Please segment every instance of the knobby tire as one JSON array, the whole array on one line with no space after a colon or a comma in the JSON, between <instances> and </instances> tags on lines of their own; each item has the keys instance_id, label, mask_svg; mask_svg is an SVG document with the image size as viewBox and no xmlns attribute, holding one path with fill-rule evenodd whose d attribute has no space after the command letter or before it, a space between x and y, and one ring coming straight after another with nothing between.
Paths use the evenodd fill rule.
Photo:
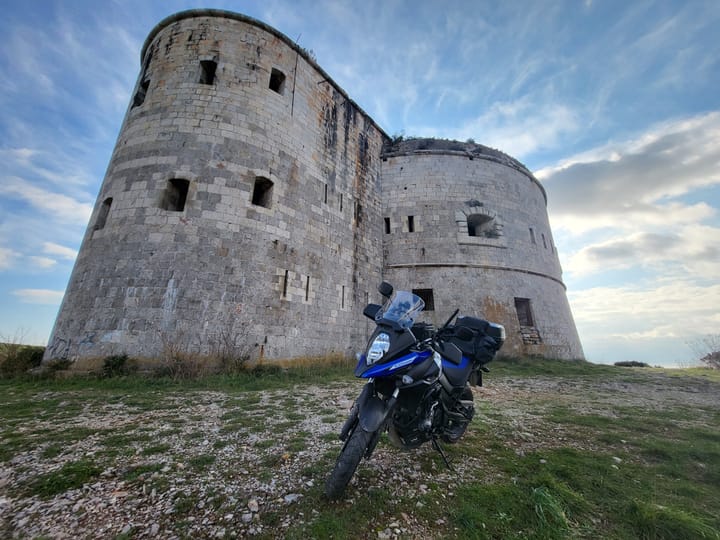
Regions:
<instances>
[{"instance_id":1,"label":"knobby tire","mask_svg":"<svg viewBox=\"0 0 720 540\"><path fill-rule=\"evenodd\" d=\"M343 494L365 452L373 434L365 431L358 425L351 436L338 458L335 467L326 481L325 490L326 496L331 499L337 499Z\"/></svg>"}]
</instances>

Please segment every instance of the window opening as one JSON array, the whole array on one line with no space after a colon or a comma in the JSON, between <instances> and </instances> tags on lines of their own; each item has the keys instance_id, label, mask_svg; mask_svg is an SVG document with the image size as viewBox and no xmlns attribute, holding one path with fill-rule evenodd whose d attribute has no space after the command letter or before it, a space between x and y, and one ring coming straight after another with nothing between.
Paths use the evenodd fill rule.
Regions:
<instances>
[{"instance_id":1,"label":"window opening","mask_svg":"<svg viewBox=\"0 0 720 540\"><path fill-rule=\"evenodd\" d=\"M308 276L306 278L305 295L305 299L306 303L309 299L310 281L310 276Z\"/></svg>"},{"instance_id":2,"label":"window opening","mask_svg":"<svg viewBox=\"0 0 720 540\"><path fill-rule=\"evenodd\" d=\"M467 217L468 236L473 237L497 237L498 235L495 230L494 221L492 217L482 214L474 214Z\"/></svg>"},{"instance_id":3,"label":"window opening","mask_svg":"<svg viewBox=\"0 0 720 540\"><path fill-rule=\"evenodd\" d=\"M343 195L341 192L339 202L339 207L341 213L343 210Z\"/></svg>"},{"instance_id":4,"label":"window opening","mask_svg":"<svg viewBox=\"0 0 720 540\"><path fill-rule=\"evenodd\" d=\"M251 201L253 205L261 206L267 208L271 208L273 187L273 182L267 178L261 177L256 177L253 189L252 197Z\"/></svg>"},{"instance_id":5,"label":"window opening","mask_svg":"<svg viewBox=\"0 0 720 540\"><path fill-rule=\"evenodd\" d=\"M362 220L362 205L357 201L355 201L354 213L355 221L359 224Z\"/></svg>"},{"instance_id":6,"label":"window opening","mask_svg":"<svg viewBox=\"0 0 720 540\"><path fill-rule=\"evenodd\" d=\"M284 93L285 79L286 78L283 72L275 68L272 68L269 84L269 88L274 91L282 95Z\"/></svg>"},{"instance_id":7,"label":"window opening","mask_svg":"<svg viewBox=\"0 0 720 540\"><path fill-rule=\"evenodd\" d=\"M199 82L200 84L213 85L215 80L215 76L217 67L217 62L213 60L200 60L201 69L201 73Z\"/></svg>"},{"instance_id":8,"label":"window opening","mask_svg":"<svg viewBox=\"0 0 720 540\"><path fill-rule=\"evenodd\" d=\"M345 309L345 287L343 284L342 288L341 297L341 308Z\"/></svg>"},{"instance_id":9,"label":"window opening","mask_svg":"<svg viewBox=\"0 0 720 540\"><path fill-rule=\"evenodd\" d=\"M326 183L324 186L324 203L327 204L328 200L328 186Z\"/></svg>"},{"instance_id":10,"label":"window opening","mask_svg":"<svg viewBox=\"0 0 720 540\"><path fill-rule=\"evenodd\" d=\"M141 82L135 95L133 99L133 108L134 108L143 104L150 84L150 79L145 79L141 81Z\"/></svg>"},{"instance_id":11,"label":"window opening","mask_svg":"<svg viewBox=\"0 0 720 540\"><path fill-rule=\"evenodd\" d=\"M282 298L286 298L287 296L288 282L289 271L285 270L283 282L282 294Z\"/></svg>"},{"instance_id":12,"label":"window opening","mask_svg":"<svg viewBox=\"0 0 720 540\"><path fill-rule=\"evenodd\" d=\"M533 327L534 323L531 307L531 301L526 298L515 298L514 301L517 315L520 326Z\"/></svg>"},{"instance_id":13,"label":"window opening","mask_svg":"<svg viewBox=\"0 0 720 540\"><path fill-rule=\"evenodd\" d=\"M547 245L546 240L544 233L541 233L542 242L545 249L547 249Z\"/></svg>"},{"instance_id":14,"label":"window opening","mask_svg":"<svg viewBox=\"0 0 720 540\"><path fill-rule=\"evenodd\" d=\"M413 233L414 231L414 216L408 216L408 232Z\"/></svg>"},{"instance_id":15,"label":"window opening","mask_svg":"<svg viewBox=\"0 0 720 540\"><path fill-rule=\"evenodd\" d=\"M433 289L412 289L412 293L416 295L422 299L425 304L424 311L434 311L434 298Z\"/></svg>"},{"instance_id":16,"label":"window opening","mask_svg":"<svg viewBox=\"0 0 720 540\"><path fill-rule=\"evenodd\" d=\"M110 209L113 199L111 198L106 198L103 202L101 207L99 211L94 230L100 230L104 228Z\"/></svg>"},{"instance_id":17,"label":"window opening","mask_svg":"<svg viewBox=\"0 0 720 540\"><path fill-rule=\"evenodd\" d=\"M385 233L386 234L390 234L391 232L391 227L390 218L386 217L385 219L384 217Z\"/></svg>"},{"instance_id":18,"label":"window opening","mask_svg":"<svg viewBox=\"0 0 720 540\"><path fill-rule=\"evenodd\" d=\"M175 178L169 180L161 203L161 208L168 211L173 211L182 212L184 209L187 197L189 186L189 181L185 179L179 179Z\"/></svg>"},{"instance_id":19,"label":"window opening","mask_svg":"<svg viewBox=\"0 0 720 540\"><path fill-rule=\"evenodd\" d=\"M535 234L533 228L529 228L529 232L531 241L532 244L536 244L536 239Z\"/></svg>"}]
</instances>

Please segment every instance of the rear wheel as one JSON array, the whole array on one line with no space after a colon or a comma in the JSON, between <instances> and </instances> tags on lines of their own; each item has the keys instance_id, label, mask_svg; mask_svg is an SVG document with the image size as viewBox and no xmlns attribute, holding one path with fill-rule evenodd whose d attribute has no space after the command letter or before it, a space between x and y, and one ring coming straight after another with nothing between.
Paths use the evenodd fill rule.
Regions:
<instances>
[{"instance_id":1,"label":"rear wheel","mask_svg":"<svg viewBox=\"0 0 720 540\"><path fill-rule=\"evenodd\" d=\"M445 442L453 444L459 441L465 433L472 417L474 414L474 401L472 391L467 385L463 391L459 404L459 407L466 409L470 408L472 412L470 416L470 420L455 422L457 421L450 421L450 425L447 426L441 438Z\"/></svg>"},{"instance_id":2,"label":"rear wheel","mask_svg":"<svg viewBox=\"0 0 720 540\"><path fill-rule=\"evenodd\" d=\"M358 465L366 451L373 434L365 431L358 425L345 445L338 458L335 467L326 481L325 488L325 493L328 498L335 499L341 497L347 485L350 481Z\"/></svg>"}]
</instances>

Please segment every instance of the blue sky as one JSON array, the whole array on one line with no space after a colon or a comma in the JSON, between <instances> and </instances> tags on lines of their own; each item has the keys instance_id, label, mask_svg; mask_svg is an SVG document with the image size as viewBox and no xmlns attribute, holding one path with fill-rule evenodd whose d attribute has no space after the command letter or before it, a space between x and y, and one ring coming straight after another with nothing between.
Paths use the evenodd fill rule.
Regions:
<instances>
[{"instance_id":1,"label":"blue sky","mask_svg":"<svg viewBox=\"0 0 720 540\"><path fill-rule=\"evenodd\" d=\"M318 62L389 134L467 139L501 149L525 163L546 186L550 216L573 312L588 360L603 363L635 359L657 365L689 365L695 353L687 344L720 332L720 45L720 4L717 0L661 1L566 0L562 1L332 1L278 0L192 3L183 1L5 0L0 27L4 40L0 55L0 337L44 344L48 337L140 68L139 51L148 32L165 16L188 8L213 7L244 13L268 23L313 52Z\"/></svg>"}]
</instances>

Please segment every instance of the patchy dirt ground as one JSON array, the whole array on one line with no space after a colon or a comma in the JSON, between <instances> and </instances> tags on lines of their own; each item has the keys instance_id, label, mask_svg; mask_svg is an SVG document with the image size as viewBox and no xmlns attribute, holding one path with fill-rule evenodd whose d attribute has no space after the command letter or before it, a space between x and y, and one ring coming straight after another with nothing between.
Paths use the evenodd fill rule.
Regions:
<instances>
[{"instance_id":1,"label":"patchy dirt ground","mask_svg":"<svg viewBox=\"0 0 720 540\"><path fill-rule=\"evenodd\" d=\"M340 448L336 435L360 386L355 381L277 391L251 392L159 392L143 396L86 397L80 392L38 392L33 399L50 404L40 414L25 418L13 428L14 438L3 437L2 444L14 443L12 457L0 464L0 538L190 538L283 537L297 525L314 520L323 483ZM474 390L479 410L473 425L486 424L519 454L545 447L571 446L591 450L592 442L574 437L562 424L547 422L548 415L564 408L580 413L612 416L633 407L659 410L700 407L717 410L720 403L719 385L702 379L680 379L659 373L611 380L563 379L556 377L488 377L484 388ZM409 502L405 510L372 525L362 536L373 538L440 538L444 520L428 522L421 511L429 489L449 494L468 478L476 479L494 474L485 465L484 452L462 446L483 444L475 436L451 448L455 472L448 471L428 444L413 452L401 452L382 441L372 459L362 463L342 505L352 505L356 493L378 488ZM64 490L63 481L83 473L83 466L91 479ZM14 405L13 393L0 398L2 405Z\"/></svg>"}]
</instances>

